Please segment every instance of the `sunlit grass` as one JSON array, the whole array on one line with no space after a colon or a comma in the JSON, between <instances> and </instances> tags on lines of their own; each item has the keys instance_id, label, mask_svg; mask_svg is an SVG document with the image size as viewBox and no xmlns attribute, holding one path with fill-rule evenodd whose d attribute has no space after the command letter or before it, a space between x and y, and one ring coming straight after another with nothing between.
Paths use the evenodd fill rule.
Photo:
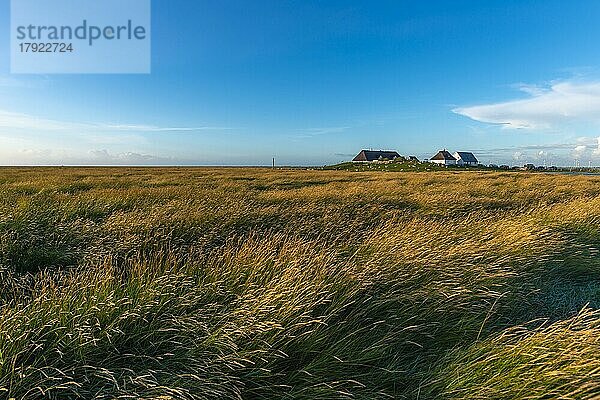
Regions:
<instances>
[{"instance_id":1,"label":"sunlit grass","mask_svg":"<svg viewBox=\"0 0 600 400\"><path fill-rule=\"evenodd\" d=\"M35 399L103 398L239 399L516 398L594 398L600 389L599 307L600 303L600 178L509 173L357 173L338 171L296 171L245 169L66 169L3 169L0 178L0 397Z\"/></svg>"}]
</instances>

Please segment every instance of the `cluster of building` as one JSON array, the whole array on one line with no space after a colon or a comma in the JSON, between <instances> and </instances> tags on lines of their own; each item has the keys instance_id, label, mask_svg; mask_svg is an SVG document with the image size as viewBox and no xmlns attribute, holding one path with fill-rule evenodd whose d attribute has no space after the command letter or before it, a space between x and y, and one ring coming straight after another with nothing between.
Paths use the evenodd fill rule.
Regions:
<instances>
[{"instance_id":1,"label":"cluster of building","mask_svg":"<svg viewBox=\"0 0 600 400\"><path fill-rule=\"evenodd\" d=\"M496 165L497 164L482 165L472 152L459 151L451 153L445 149L440 151L431 158L420 161L416 156L402 156L398 152L394 151L363 150L351 161L358 163L396 163L401 162L424 163L430 163L445 166L485 167L496 170L540 171L558 171L559 168L552 166L548 167L544 166L537 166L533 164L526 164L522 166Z\"/></svg>"},{"instance_id":2,"label":"cluster of building","mask_svg":"<svg viewBox=\"0 0 600 400\"><path fill-rule=\"evenodd\" d=\"M445 149L438 152L438 153L428 160L423 161L445 166L475 166L479 165L479 162L472 152L459 151L452 154ZM410 156L406 157L402 156L396 151L385 151L363 150L353 159L353 162L396 162L400 161L421 162L414 156Z\"/></svg>"}]
</instances>

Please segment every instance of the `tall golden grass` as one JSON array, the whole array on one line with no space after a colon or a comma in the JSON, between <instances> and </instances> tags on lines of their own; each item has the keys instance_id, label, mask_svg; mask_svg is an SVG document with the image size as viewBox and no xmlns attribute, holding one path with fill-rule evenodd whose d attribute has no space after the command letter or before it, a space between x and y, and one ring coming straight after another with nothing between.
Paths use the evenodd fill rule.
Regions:
<instances>
[{"instance_id":1,"label":"tall golden grass","mask_svg":"<svg viewBox=\"0 0 600 400\"><path fill-rule=\"evenodd\" d=\"M539 398L594 399L600 394L600 259L600 178L522 173L366 173L246 169L55 169L2 169L0 177L0 397L24 399L118 398L169 399L236 399Z\"/></svg>"}]
</instances>

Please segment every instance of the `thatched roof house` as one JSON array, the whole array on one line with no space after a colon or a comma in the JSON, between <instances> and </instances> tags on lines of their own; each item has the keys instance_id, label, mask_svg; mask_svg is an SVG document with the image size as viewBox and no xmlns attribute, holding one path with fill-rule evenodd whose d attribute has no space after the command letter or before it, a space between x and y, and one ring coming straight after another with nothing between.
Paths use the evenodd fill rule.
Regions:
<instances>
[{"instance_id":1,"label":"thatched roof house","mask_svg":"<svg viewBox=\"0 0 600 400\"><path fill-rule=\"evenodd\" d=\"M455 157L450 153L446 150L445 149L440 151L434 156L430 159L431 162L436 164L445 165L456 165L457 161Z\"/></svg>"},{"instance_id":2,"label":"thatched roof house","mask_svg":"<svg viewBox=\"0 0 600 400\"><path fill-rule=\"evenodd\" d=\"M370 162L390 160L390 161L401 157L396 151L380 151L366 150L362 150L353 160L353 162Z\"/></svg>"}]
</instances>

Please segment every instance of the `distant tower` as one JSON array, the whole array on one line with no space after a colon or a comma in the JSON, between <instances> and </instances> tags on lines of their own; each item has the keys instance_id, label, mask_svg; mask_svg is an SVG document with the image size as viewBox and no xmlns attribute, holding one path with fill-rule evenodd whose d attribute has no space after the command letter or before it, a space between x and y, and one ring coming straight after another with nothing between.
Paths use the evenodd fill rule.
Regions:
<instances>
[{"instance_id":1,"label":"distant tower","mask_svg":"<svg viewBox=\"0 0 600 400\"><path fill-rule=\"evenodd\" d=\"M272 161L272 166L274 170L275 168L275 158L273 158Z\"/></svg>"}]
</instances>

